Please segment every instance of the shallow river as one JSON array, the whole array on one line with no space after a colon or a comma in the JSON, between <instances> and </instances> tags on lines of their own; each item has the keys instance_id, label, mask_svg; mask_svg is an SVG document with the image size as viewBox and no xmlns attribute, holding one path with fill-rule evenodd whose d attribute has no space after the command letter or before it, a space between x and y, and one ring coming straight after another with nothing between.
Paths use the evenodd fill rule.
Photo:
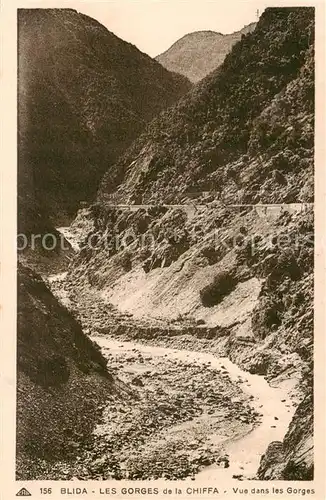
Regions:
<instances>
[{"instance_id":1,"label":"shallow river","mask_svg":"<svg viewBox=\"0 0 326 500\"><path fill-rule=\"evenodd\" d=\"M295 409L292 405L289 395L289 385L285 388L270 386L264 377L245 372L227 358L218 358L213 355L206 353L153 346L130 342L126 342L102 336L92 337L101 347L104 355L109 352L113 355L120 352L131 352L136 349L145 355L149 354L156 359L166 357L197 365L203 365L203 369L207 369L207 363L214 369L225 369L228 373L231 380L237 383L241 379L241 389L250 396L254 396L250 404L262 415L260 424L246 435L223 443L224 448L230 457L230 467L221 469L214 465L207 467L196 475L197 478L206 479L231 478L235 475L240 475L246 478L253 477L257 472L262 454L266 451L268 444L273 441L282 441L287 430ZM221 435L210 436L211 441L221 440Z\"/></svg>"}]
</instances>

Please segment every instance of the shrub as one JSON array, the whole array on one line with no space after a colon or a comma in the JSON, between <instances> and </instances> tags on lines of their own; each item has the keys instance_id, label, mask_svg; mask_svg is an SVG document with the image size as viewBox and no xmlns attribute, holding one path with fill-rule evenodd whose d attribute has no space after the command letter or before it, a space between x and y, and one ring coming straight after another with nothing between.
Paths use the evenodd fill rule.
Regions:
<instances>
[{"instance_id":1,"label":"shrub","mask_svg":"<svg viewBox=\"0 0 326 500\"><path fill-rule=\"evenodd\" d=\"M235 249L237 258L237 264L240 265L246 264L249 268L250 267L257 263L259 260L261 252L264 247L264 240L260 235L256 235L247 239L244 239L245 245L240 245ZM245 232L242 227L239 232L245 236Z\"/></svg>"},{"instance_id":2,"label":"shrub","mask_svg":"<svg viewBox=\"0 0 326 500\"><path fill-rule=\"evenodd\" d=\"M302 271L294 254L289 250L288 251L284 250L277 256L275 256L275 265L271 271L268 277L268 285L273 286L274 283L281 282L285 277L289 277L291 280L296 281L302 277Z\"/></svg>"},{"instance_id":3,"label":"shrub","mask_svg":"<svg viewBox=\"0 0 326 500\"><path fill-rule=\"evenodd\" d=\"M142 267L145 273L147 274L151 270L152 266L152 260L151 258L147 258L142 264Z\"/></svg>"},{"instance_id":4,"label":"shrub","mask_svg":"<svg viewBox=\"0 0 326 500\"><path fill-rule=\"evenodd\" d=\"M223 298L227 295L235 288L236 282L231 272L227 271L223 271L216 275L212 283L203 288L200 292L201 301L204 307L211 307L221 302Z\"/></svg>"},{"instance_id":5,"label":"shrub","mask_svg":"<svg viewBox=\"0 0 326 500\"><path fill-rule=\"evenodd\" d=\"M275 300L271 298L263 297L260 301L259 305L255 309L252 318L252 329L255 336L261 339L265 339L266 336L272 331L278 328L282 323L282 318L284 310L283 304L279 301Z\"/></svg>"},{"instance_id":6,"label":"shrub","mask_svg":"<svg viewBox=\"0 0 326 500\"><path fill-rule=\"evenodd\" d=\"M201 255L207 259L209 265L211 265L216 264L221 257L220 251L215 248L215 245L210 245L202 249L201 254Z\"/></svg>"},{"instance_id":7,"label":"shrub","mask_svg":"<svg viewBox=\"0 0 326 500\"><path fill-rule=\"evenodd\" d=\"M121 255L120 262L120 263L125 272L129 272L132 268L132 262L131 253L127 251L126 251Z\"/></svg>"}]
</instances>

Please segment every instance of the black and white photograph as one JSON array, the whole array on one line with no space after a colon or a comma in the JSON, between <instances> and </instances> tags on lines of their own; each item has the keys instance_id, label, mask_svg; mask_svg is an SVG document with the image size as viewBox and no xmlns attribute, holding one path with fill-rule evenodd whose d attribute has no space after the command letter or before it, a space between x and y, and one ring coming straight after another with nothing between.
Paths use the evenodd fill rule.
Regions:
<instances>
[{"instance_id":1,"label":"black and white photograph","mask_svg":"<svg viewBox=\"0 0 326 500\"><path fill-rule=\"evenodd\" d=\"M156 481L180 486L179 496L222 497L259 484L270 498L280 498L279 492L296 497L295 481L303 482L298 496L314 494L314 321L315 173L315 7L256 1L110 0L65 3L65 7L17 8L17 304L15 477L24 486L18 496L29 495L31 481L81 481L90 498L99 498L87 487L88 481L99 481L107 495L134 496L138 483L148 481L148 488L139 493L157 495ZM274 493L269 482L286 481L287 489ZM229 482L229 491L214 484ZM124 492L124 480L131 487Z\"/></svg>"}]
</instances>

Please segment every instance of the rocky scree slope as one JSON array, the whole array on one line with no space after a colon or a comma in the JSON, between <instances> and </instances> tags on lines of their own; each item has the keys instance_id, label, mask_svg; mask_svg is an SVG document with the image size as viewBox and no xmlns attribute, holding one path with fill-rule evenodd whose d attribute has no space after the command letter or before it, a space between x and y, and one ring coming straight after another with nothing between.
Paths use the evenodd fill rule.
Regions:
<instances>
[{"instance_id":1,"label":"rocky scree slope","mask_svg":"<svg viewBox=\"0 0 326 500\"><path fill-rule=\"evenodd\" d=\"M48 225L47 217L56 222L75 212L81 201L90 199L95 195L99 180L108 168L156 114L173 103L192 86L186 78L169 72L158 63L132 45L121 40L95 20L70 9L18 9L18 54L19 150L18 185L19 203L19 231L27 233Z\"/></svg>"},{"instance_id":2,"label":"rocky scree slope","mask_svg":"<svg viewBox=\"0 0 326 500\"><path fill-rule=\"evenodd\" d=\"M57 301L40 277L30 269L19 265L18 272L18 326L17 361L17 480L43 478L44 471L59 460L74 461L84 447L91 442L93 429L99 419L100 405L107 401L123 399L123 395L128 393L123 385L107 371L106 361L101 354L99 347L83 333L80 325L66 309Z\"/></svg>"},{"instance_id":3,"label":"rocky scree slope","mask_svg":"<svg viewBox=\"0 0 326 500\"><path fill-rule=\"evenodd\" d=\"M185 76L194 83L196 83L201 80L211 72L221 65L234 44L241 39L242 35L249 33L255 29L256 23L251 23L239 31L229 34L223 34L212 31L201 31L190 33L186 35L176 42L166 51L156 57L156 60L162 64L167 70L176 72Z\"/></svg>"},{"instance_id":4,"label":"rocky scree slope","mask_svg":"<svg viewBox=\"0 0 326 500\"><path fill-rule=\"evenodd\" d=\"M228 203L286 203L298 201L309 202L313 200L314 88L314 8L269 8L263 13L254 32L248 34L232 48L221 67L207 77L173 107L162 113L154 120L107 174L101 183L99 195L102 200L140 203L173 202L183 202L199 192L212 192Z\"/></svg>"},{"instance_id":5,"label":"rocky scree slope","mask_svg":"<svg viewBox=\"0 0 326 500\"><path fill-rule=\"evenodd\" d=\"M253 208L231 209L212 202L189 218L185 209L150 208L146 210L121 209L93 206L86 217L93 215L94 227L69 270L65 286L72 308L79 316L87 333L97 335L111 335L128 340L133 339L182 348L191 346L196 350L205 349L219 356L227 356L245 370L267 377L274 384L299 384L297 399L300 404L285 441L272 445L278 447L278 463L270 464L270 449L265 458L269 467L262 466L259 472L260 479L311 479L313 472L312 456L313 322L313 210L296 205L283 209L275 207L260 212ZM90 237L97 249L92 249L87 243ZM121 247L115 248L116 237Z\"/></svg>"}]
</instances>

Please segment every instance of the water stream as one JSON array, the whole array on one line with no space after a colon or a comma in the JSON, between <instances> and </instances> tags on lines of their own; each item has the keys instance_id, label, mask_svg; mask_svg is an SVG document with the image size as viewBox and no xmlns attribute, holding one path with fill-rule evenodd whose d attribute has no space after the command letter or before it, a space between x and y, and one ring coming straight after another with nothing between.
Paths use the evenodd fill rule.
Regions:
<instances>
[{"instance_id":1,"label":"water stream","mask_svg":"<svg viewBox=\"0 0 326 500\"><path fill-rule=\"evenodd\" d=\"M240 476L244 478L252 478L256 475L262 455L272 441L282 441L286 433L295 410L289 395L295 381L288 380L286 386L272 387L263 376L251 374L241 369L227 358L220 358L208 353L175 349L131 342L127 342L104 336L93 337L91 338L99 344L104 355L109 351L112 354L119 351L128 352L137 349L143 354L149 354L154 357L161 358L167 356L171 359L179 360L190 363L203 365L203 369L207 369L207 363L214 369L221 369L226 370L231 380L237 382L241 381L241 389L251 397L251 405L262 415L260 423L247 434L224 442L224 448L230 459L230 467L221 469L216 465L208 466L197 474L197 478L209 480L223 478L224 480L236 476ZM78 245L68 228L58 228L73 245L74 250L78 252ZM64 280L66 273L59 275L54 275L48 278L50 285L57 280ZM63 289L60 298L66 306L70 302ZM210 440L221 441L221 436L211 435Z\"/></svg>"},{"instance_id":2,"label":"water stream","mask_svg":"<svg viewBox=\"0 0 326 500\"><path fill-rule=\"evenodd\" d=\"M295 410L289 397L289 387L271 387L264 377L246 372L233 363L227 358L218 358L211 354L200 352L174 349L130 342L125 342L102 336L91 338L98 343L102 349L104 354L107 349L112 353L120 351L127 352L137 348L142 354L150 354L154 357L160 358L167 356L171 359L186 361L190 363L206 365L209 363L213 369L226 369L231 380L236 381L242 380L241 389L253 398L251 402L252 406L262 414L261 423L246 435L230 441L223 445L230 458L230 467L222 469L217 466L209 466L197 474L197 478L210 480L221 478L226 479L238 475L247 478L254 477L257 472L262 454L266 451L268 444L273 441L282 441L284 437ZM220 434L215 438L220 441ZM212 442L215 436L210 437Z\"/></svg>"}]
</instances>

